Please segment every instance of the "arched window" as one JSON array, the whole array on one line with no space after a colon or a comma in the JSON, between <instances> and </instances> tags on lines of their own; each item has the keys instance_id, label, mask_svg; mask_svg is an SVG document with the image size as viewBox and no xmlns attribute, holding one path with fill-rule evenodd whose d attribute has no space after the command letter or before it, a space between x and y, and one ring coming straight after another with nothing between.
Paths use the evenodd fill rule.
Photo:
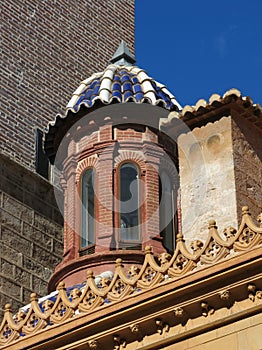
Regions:
<instances>
[{"instance_id":1,"label":"arched window","mask_svg":"<svg viewBox=\"0 0 262 350\"><path fill-rule=\"evenodd\" d=\"M82 224L81 231L80 248L84 248L94 244L95 243L94 222L94 172L91 168L86 170L82 178Z\"/></svg>"},{"instance_id":2,"label":"arched window","mask_svg":"<svg viewBox=\"0 0 262 350\"><path fill-rule=\"evenodd\" d=\"M125 241L140 241L139 224L139 187L138 183L139 175L138 169L136 165L132 163L124 163L120 168L120 197L119 195L120 203L120 241L124 242Z\"/></svg>"},{"instance_id":3,"label":"arched window","mask_svg":"<svg viewBox=\"0 0 262 350\"><path fill-rule=\"evenodd\" d=\"M170 178L168 174L164 171L160 173L159 186L159 201L160 207L159 205L160 228L160 234L163 239L163 246L171 253L174 249L174 217L173 186Z\"/></svg>"}]
</instances>

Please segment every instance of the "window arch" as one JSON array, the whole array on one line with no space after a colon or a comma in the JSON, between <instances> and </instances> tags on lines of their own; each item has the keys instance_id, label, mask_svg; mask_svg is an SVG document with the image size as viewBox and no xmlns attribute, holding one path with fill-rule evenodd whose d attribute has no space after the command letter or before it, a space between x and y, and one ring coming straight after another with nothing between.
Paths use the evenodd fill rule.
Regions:
<instances>
[{"instance_id":1,"label":"window arch","mask_svg":"<svg viewBox=\"0 0 262 350\"><path fill-rule=\"evenodd\" d=\"M131 162L126 162L120 166L119 172L120 186L120 193L119 197L120 203L120 242L130 241L136 242L140 241L139 222L140 222L139 203L139 173L137 165Z\"/></svg>"},{"instance_id":2,"label":"window arch","mask_svg":"<svg viewBox=\"0 0 262 350\"><path fill-rule=\"evenodd\" d=\"M80 244L80 248L84 248L94 244L95 242L95 234L94 230L95 228L94 221L95 223L94 216L94 171L91 167L84 172L82 179L82 192L81 190L82 198L82 210L81 231Z\"/></svg>"},{"instance_id":3,"label":"window arch","mask_svg":"<svg viewBox=\"0 0 262 350\"><path fill-rule=\"evenodd\" d=\"M172 182L169 175L166 171L161 171L159 179L159 216L160 230L160 234L163 239L163 246L170 252L174 252L174 236L175 232L174 213L174 191Z\"/></svg>"}]
</instances>

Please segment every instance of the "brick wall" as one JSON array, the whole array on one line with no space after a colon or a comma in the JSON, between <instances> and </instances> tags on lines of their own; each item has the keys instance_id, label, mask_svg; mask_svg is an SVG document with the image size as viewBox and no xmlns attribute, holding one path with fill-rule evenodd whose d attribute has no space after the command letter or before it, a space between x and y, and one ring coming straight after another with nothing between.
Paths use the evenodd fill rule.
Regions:
<instances>
[{"instance_id":1,"label":"brick wall","mask_svg":"<svg viewBox=\"0 0 262 350\"><path fill-rule=\"evenodd\" d=\"M1 60L0 91L0 119L1 123L0 144L0 151L24 165L34 169L34 132L35 126L43 130L46 126L48 121L53 120L56 114L63 111L69 99L81 80L86 78L93 73L104 69L122 39L126 41L133 52L134 44L134 0L85 0L81 1L57 0L2 0L1 5L1 22L0 31L2 56Z\"/></svg>"}]
</instances>

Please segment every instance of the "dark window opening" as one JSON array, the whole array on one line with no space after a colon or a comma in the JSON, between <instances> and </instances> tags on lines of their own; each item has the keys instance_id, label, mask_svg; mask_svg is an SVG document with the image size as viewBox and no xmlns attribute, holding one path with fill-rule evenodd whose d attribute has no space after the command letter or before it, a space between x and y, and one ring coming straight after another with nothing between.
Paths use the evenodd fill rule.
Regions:
<instances>
[{"instance_id":1,"label":"dark window opening","mask_svg":"<svg viewBox=\"0 0 262 350\"><path fill-rule=\"evenodd\" d=\"M138 170L135 164L130 163L126 163L121 166L120 171L120 241L134 241L138 242L140 240L139 233L139 194L138 181L139 179Z\"/></svg>"},{"instance_id":2,"label":"dark window opening","mask_svg":"<svg viewBox=\"0 0 262 350\"><path fill-rule=\"evenodd\" d=\"M175 231L174 226L174 204L173 200L174 200L173 192L174 192L172 183L170 178L168 174L164 171L160 174L159 183L159 210L160 230L160 234L163 239L163 245L168 252L174 252L174 235Z\"/></svg>"},{"instance_id":3,"label":"dark window opening","mask_svg":"<svg viewBox=\"0 0 262 350\"><path fill-rule=\"evenodd\" d=\"M40 129L36 129L35 136L35 148L36 152L35 157L35 169L37 173L47 179L49 179L50 171L50 165L49 160L43 149L43 133Z\"/></svg>"},{"instance_id":4,"label":"dark window opening","mask_svg":"<svg viewBox=\"0 0 262 350\"><path fill-rule=\"evenodd\" d=\"M82 178L82 223L81 234L80 247L83 248L87 247L91 245L94 245L95 241L94 222L94 173L93 169L87 169Z\"/></svg>"}]
</instances>

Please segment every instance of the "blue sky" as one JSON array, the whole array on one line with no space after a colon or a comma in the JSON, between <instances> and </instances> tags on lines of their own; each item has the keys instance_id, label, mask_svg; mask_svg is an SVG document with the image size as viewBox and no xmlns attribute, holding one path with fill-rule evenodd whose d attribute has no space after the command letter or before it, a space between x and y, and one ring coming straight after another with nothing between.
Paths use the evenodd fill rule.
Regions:
<instances>
[{"instance_id":1,"label":"blue sky","mask_svg":"<svg viewBox=\"0 0 262 350\"><path fill-rule=\"evenodd\" d=\"M222 94L229 89L234 87L240 90L244 96L251 96L254 102L262 104L262 0L251 0L247 1L239 0L222 0L215 2L204 0L186 0L182 1L170 0L136 0L136 55L137 65L146 70L148 74L168 87L182 105L194 105L199 98L207 99L214 93Z\"/></svg>"}]
</instances>

